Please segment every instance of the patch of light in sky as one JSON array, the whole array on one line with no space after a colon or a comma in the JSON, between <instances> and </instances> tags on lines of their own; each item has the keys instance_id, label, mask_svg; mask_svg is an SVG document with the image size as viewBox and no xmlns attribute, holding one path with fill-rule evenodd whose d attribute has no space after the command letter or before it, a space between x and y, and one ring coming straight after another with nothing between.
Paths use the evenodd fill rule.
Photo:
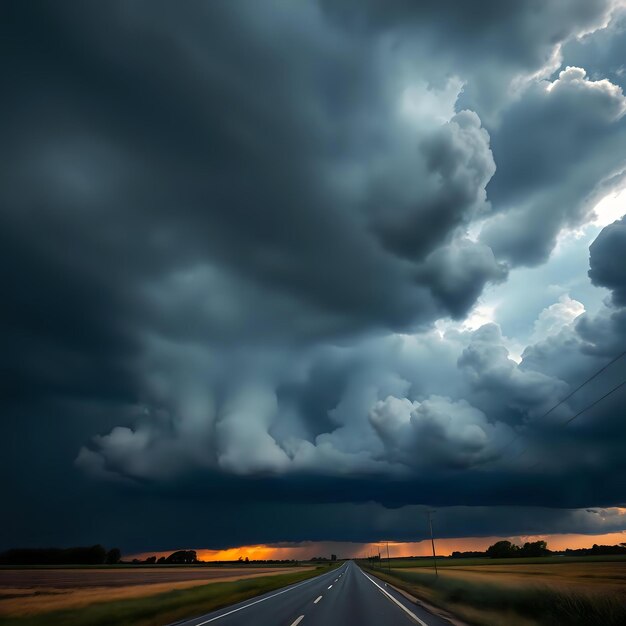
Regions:
<instances>
[{"instance_id":1,"label":"patch of light in sky","mask_svg":"<svg viewBox=\"0 0 626 626\"><path fill-rule=\"evenodd\" d=\"M442 124L450 120L455 114L455 104L464 84L458 77L451 77L443 89L436 89L429 86L424 82L416 83L404 89L400 103L400 109L403 115L418 125L424 124L424 120L435 120Z\"/></svg>"},{"instance_id":2,"label":"patch of light in sky","mask_svg":"<svg viewBox=\"0 0 626 626\"><path fill-rule=\"evenodd\" d=\"M586 276L580 282L580 272L569 273L566 268L578 268L579 263L573 263L579 256L586 270L588 263L588 249L603 227L622 217L626 212L626 186L604 196L594 208L593 218L588 222L574 229L564 228L557 238L557 243L548 263L539 268L515 270L524 274L524 280L532 282L531 277L539 275L550 280L547 285L538 278L538 287L545 297L537 300L537 313L528 319L528 332L507 336L503 327L503 343L509 351L509 358L518 363L527 344L540 340L537 316L541 317L543 326L559 312L559 318L548 328L543 328L543 335L558 331L563 326L571 322L585 310L592 313L597 309L605 295L602 291L591 287ZM511 293L511 287L520 288L519 281L495 285L486 289L481 299L462 323L440 318L435 324L435 330L442 338L447 330L474 331L483 325L492 322L503 326L499 309L504 298L515 298L515 293ZM466 233L469 239L477 241L483 222L478 221L471 224ZM568 295L573 289L582 302Z\"/></svg>"},{"instance_id":3,"label":"patch of light in sky","mask_svg":"<svg viewBox=\"0 0 626 626\"><path fill-rule=\"evenodd\" d=\"M603 227L608 225L621 218L626 212L626 187L625 187L609 194L600 200L594 208L595 218L592 223L596 226Z\"/></svg>"},{"instance_id":4,"label":"patch of light in sky","mask_svg":"<svg viewBox=\"0 0 626 626\"><path fill-rule=\"evenodd\" d=\"M473 242L477 242L479 238L480 233L484 224L484 220L473 222L467 228L466 236L469 240Z\"/></svg>"},{"instance_id":5,"label":"patch of light in sky","mask_svg":"<svg viewBox=\"0 0 626 626\"><path fill-rule=\"evenodd\" d=\"M492 306L484 304L479 304L473 308L469 316L463 321L463 328L469 330L475 330L488 323L495 321L494 314L495 306Z\"/></svg>"}]
</instances>

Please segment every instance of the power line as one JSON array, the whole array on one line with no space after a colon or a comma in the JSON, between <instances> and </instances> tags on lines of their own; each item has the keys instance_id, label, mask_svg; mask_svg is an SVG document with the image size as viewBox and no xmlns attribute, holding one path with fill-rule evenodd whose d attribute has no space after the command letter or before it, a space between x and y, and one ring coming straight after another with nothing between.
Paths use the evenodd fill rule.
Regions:
<instances>
[{"instance_id":1,"label":"power line","mask_svg":"<svg viewBox=\"0 0 626 626\"><path fill-rule=\"evenodd\" d=\"M433 555L434 567L437 579L438 577L438 569L437 565L435 545L432 524L432 515L436 511L427 510L426 514L427 516L430 532L431 542Z\"/></svg>"},{"instance_id":2,"label":"power line","mask_svg":"<svg viewBox=\"0 0 626 626\"><path fill-rule=\"evenodd\" d=\"M569 399L578 391L588 383L625 355L626 355L626 349L594 374L582 383L567 396L564 398L538 419L543 419L548 415L555 409L563 403Z\"/></svg>"},{"instance_id":3,"label":"power line","mask_svg":"<svg viewBox=\"0 0 626 626\"><path fill-rule=\"evenodd\" d=\"M586 385L593 380L617 361L626 355L626 350L619 354L592 375L585 380L566 396L549 409L549 410L539 417L534 419L533 421L538 421L543 419L546 417L575 394ZM487 460L483 465L490 463L499 458L502 453L518 440L524 436L524 434L516 434L513 438L500 449L497 455L494 459ZM516 456L521 456L527 451L525 450ZM581 413L594 405L592 404L581 412ZM602 400L605 396L604 396L594 403L594 404ZM610 395L616 388L606 395ZM575 415L572 419L574 419L579 415Z\"/></svg>"},{"instance_id":4,"label":"power line","mask_svg":"<svg viewBox=\"0 0 626 626\"><path fill-rule=\"evenodd\" d=\"M561 424L562 427L567 427L570 423L606 398L626 385L626 379L599 398L578 412L573 416ZM541 460L535 463L528 468L531 469L535 467L541 463ZM526 448L519 456L527 452L529 448Z\"/></svg>"},{"instance_id":5,"label":"power line","mask_svg":"<svg viewBox=\"0 0 626 626\"><path fill-rule=\"evenodd\" d=\"M626 379L619 384L601 397L593 402L589 405L564 422L563 422L562 426L566 426L570 423L575 419L594 406L613 393L625 385L626 385Z\"/></svg>"},{"instance_id":6,"label":"power line","mask_svg":"<svg viewBox=\"0 0 626 626\"><path fill-rule=\"evenodd\" d=\"M600 402L622 387L626 385L626 379L599 398L588 405L573 416L567 420L561 423L560 426L565 427L574 420L581 415L586 412ZM520 458L530 449L529 445L520 452L520 453L513 457L512 461L513 460ZM529 467L534 467L539 463L536 463Z\"/></svg>"}]
</instances>

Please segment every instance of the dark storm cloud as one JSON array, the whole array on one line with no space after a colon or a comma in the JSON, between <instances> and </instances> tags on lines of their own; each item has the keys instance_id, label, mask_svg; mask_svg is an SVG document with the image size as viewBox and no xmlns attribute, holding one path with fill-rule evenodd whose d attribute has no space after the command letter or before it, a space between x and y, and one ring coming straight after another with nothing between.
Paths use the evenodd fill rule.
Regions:
<instances>
[{"instance_id":1,"label":"dark storm cloud","mask_svg":"<svg viewBox=\"0 0 626 626\"><path fill-rule=\"evenodd\" d=\"M614 415L564 437L555 425L538 426L531 422L612 351L611 342L623 326L623 275L610 264L622 237L607 229L592 247L591 278L614 292L614 305L528 348L520 366L511 359L498 326L442 334L431 329L437 319L463 320L487 285L505 281L512 266L545 260L562 228L579 224L601 186L622 167L624 95L600 72L569 68L550 81L531 78L553 73L560 44L605 22L611 2L570 3L449 3L266 3L206 2L12 3L0 23L5 95L0 104L2 135L0 258L5 304L2 310L2 386L7 390L3 424L6 473L14 474L12 532L20 541L49 543L31 524L36 508L65 510L51 525L50 542L99 541L92 529L115 529L128 548L155 545L122 528L117 508L133 519L167 512L152 536L158 545L200 543L212 510L206 499L228 506L208 527L226 543L343 537L336 519L371 506L384 518L383 504L612 506L624 501ZM501 457L501 446L522 431L537 455L550 445L563 452L547 476ZM174 531L178 506L203 511L187 539ZM490 534L515 513L506 512L498 522L476 521L476 532ZM382 527L362 523L358 539L373 538ZM305 529L288 510L294 504L311 519ZM79 500L89 521L83 528L73 514ZM334 503L315 515L306 502ZM468 231L485 222L479 240Z\"/></svg>"},{"instance_id":2,"label":"dark storm cloud","mask_svg":"<svg viewBox=\"0 0 626 626\"><path fill-rule=\"evenodd\" d=\"M420 146L426 161L427 175L418 179L420 190L414 199L406 198L407 207L400 204L397 208L389 204L390 191L387 187L390 182L395 186L399 181L392 179L386 181L381 198L375 188L372 202L377 204L373 219L374 228L387 248L410 259L428 253L455 228L464 222L469 222L473 214L484 210L486 200L485 187L495 171L495 166L489 147L489 135L481 126L479 117L471 111L463 111L456 115L436 133L426 139ZM408 175L401 193L405 195L410 179ZM433 185L430 181L431 176L437 182ZM432 283L438 284L431 274Z\"/></svg>"},{"instance_id":3,"label":"dark storm cloud","mask_svg":"<svg viewBox=\"0 0 626 626\"><path fill-rule=\"evenodd\" d=\"M625 166L623 145L626 134L626 101L620 88L605 79L592 81L583 68L567 67L554 81L538 83L528 90L521 99L503 114L501 127L494 133L493 144L499 170L489 186L489 198L502 212L487 221L481 234L481 240L492 248L497 258L506 260L515 265L534 265L546 260L555 246L558 234L565 227L574 227L582 221L592 208L598 184L623 171Z\"/></svg>"},{"instance_id":4,"label":"dark storm cloud","mask_svg":"<svg viewBox=\"0 0 626 626\"><path fill-rule=\"evenodd\" d=\"M362 43L340 38L311 7L289 8L284 24L261 15L241 15L221 2L175 9L153 3L149 15L138 6L115 3L105 6L91 4L45 16L29 7L18 10L12 29L23 27L19 37L8 38L9 52L21 70L8 107L9 135L15 154L6 175L11 206L29 206L29 217L58 231L58 246L73 253L89 271L100 273L99 260L108 258L108 272L123 284L109 287L131 291L152 278L174 281L181 273L193 273L205 291L232 282L234 309L240 297L261 299L262 319L280 315L293 323L280 325L283 333L314 336L372 326L400 328L431 320L451 305L458 315L472 300L433 299L429 291L446 277L432 272L426 287L412 282L413 266L380 249L367 224L369 214L385 246L417 261L442 243L484 197L484 187L493 172L488 136L475 115L461 114L432 138L408 127L394 113L393 93L378 60ZM250 324L244 319L231 333L250 333ZM287 57L281 52L295 36L299 43ZM473 293L478 293L488 276L478 275ZM269 44L267 37L280 37L281 48ZM262 323L257 335L268 334ZM350 89L341 86L350 75ZM33 232L15 234L33 239ZM28 186L26 196L16 190Z\"/></svg>"},{"instance_id":5,"label":"dark storm cloud","mask_svg":"<svg viewBox=\"0 0 626 626\"><path fill-rule=\"evenodd\" d=\"M387 2L349 0L345 2L324 2L323 6L347 28L368 37L377 34L389 36L395 45L421 54L414 56L412 62L435 83L454 72L467 81L460 99L461 106L470 108L487 117L495 116L509 96L509 91L521 77L544 72L546 67L558 65L558 45L579 33L598 28L607 20L614 3L606 0L562 2L558 1L539 3L529 0L505 4L496 0L467 3L454 0L417 2L409 0L394 0ZM418 59L428 57L428 63L423 63Z\"/></svg>"},{"instance_id":6,"label":"dark storm cloud","mask_svg":"<svg viewBox=\"0 0 626 626\"><path fill-rule=\"evenodd\" d=\"M446 306L452 318L462 318L476 300L488 282L495 284L505 280L507 273L507 267L495 259L493 252L489 247L466 239L459 239L448 246L439 249L429 255L424 266L418 274L418 280L423 277L426 283L430 283L433 295Z\"/></svg>"},{"instance_id":7,"label":"dark storm cloud","mask_svg":"<svg viewBox=\"0 0 626 626\"><path fill-rule=\"evenodd\" d=\"M593 283L612 289L613 302L618 306L626 306L626 219L624 218L604 228L590 248L590 266L589 275Z\"/></svg>"},{"instance_id":8,"label":"dark storm cloud","mask_svg":"<svg viewBox=\"0 0 626 626\"><path fill-rule=\"evenodd\" d=\"M585 67L593 79L606 78L615 84L626 87L626 74L623 61L626 57L626 13L623 9L616 11L608 28L586 36L570 40L563 46L563 55L570 64Z\"/></svg>"}]
</instances>

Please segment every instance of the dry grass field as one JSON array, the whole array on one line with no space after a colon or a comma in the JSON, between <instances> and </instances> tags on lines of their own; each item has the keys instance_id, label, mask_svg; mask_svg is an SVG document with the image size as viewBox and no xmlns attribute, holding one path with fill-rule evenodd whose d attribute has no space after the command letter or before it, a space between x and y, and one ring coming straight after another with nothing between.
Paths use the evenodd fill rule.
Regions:
<instances>
[{"instance_id":1,"label":"dry grass field","mask_svg":"<svg viewBox=\"0 0 626 626\"><path fill-rule=\"evenodd\" d=\"M595 591L604 592L614 591L623 593L626 599L626 561L611 562L567 563L533 564L488 565L463 567L453 566L440 569L441 577L517 587L531 585L549 586L562 590L582 591L591 592Z\"/></svg>"},{"instance_id":2,"label":"dry grass field","mask_svg":"<svg viewBox=\"0 0 626 626\"><path fill-rule=\"evenodd\" d=\"M560 562L551 557L531 563L517 563L513 560L491 564L483 560L478 564L459 565L459 561L439 568L439 577L435 576L434 571L423 566L392 568L389 572L384 566L373 570L376 574L417 597L448 610L471 624L490 626L527 626L545 624L562 624L586 626L626 624L626 560L621 559Z\"/></svg>"},{"instance_id":3,"label":"dry grass field","mask_svg":"<svg viewBox=\"0 0 626 626\"><path fill-rule=\"evenodd\" d=\"M313 567L290 567L278 568L253 566L244 568L223 568L195 567L160 568L156 567L60 569L0 569L0 617L23 616L62 610L79 609L95 603L132 599L165 593L169 591L187 589L211 583L226 582L310 571Z\"/></svg>"}]
</instances>

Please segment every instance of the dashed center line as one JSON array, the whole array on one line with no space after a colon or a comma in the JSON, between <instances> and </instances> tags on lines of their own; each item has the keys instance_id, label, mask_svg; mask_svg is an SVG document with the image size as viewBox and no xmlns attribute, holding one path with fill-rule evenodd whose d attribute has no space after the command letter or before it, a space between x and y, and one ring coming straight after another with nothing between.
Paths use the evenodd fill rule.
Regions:
<instances>
[{"instance_id":1,"label":"dashed center line","mask_svg":"<svg viewBox=\"0 0 626 626\"><path fill-rule=\"evenodd\" d=\"M315 577L288 587L271 595L263 597L259 599L216 616L205 620L196 624L195 626L203 626L210 623L224 618L230 615L251 607L262 602L266 601L305 585L310 584L319 579L319 577ZM316 603L320 600L322 596L318 596L320 597L315 601ZM326 576L329 574L324 574L321 576ZM299 623L296 619L296 624Z\"/></svg>"},{"instance_id":2,"label":"dashed center line","mask_svg":"<svg viewBox=\"0 0 626 626\"><path fill-rule=\"evenodd\" d=\"M323 596L321 595L319 596L318 596L314 602L316 604L321 600Z\"/></svg>"},{"instance_id":3,"label":"dashed center line","mask_svg":"<svg viewBox=\"0 0 626 626\"><path fill-rule=\"evenodd\" d=\"M332 584L328 587L329 591L331 589L333 585Z\"/></svg>"},{"instance_id":4,"label":"dashed center line","mask_svg":"<svg viewBox=\"0 0 626 626\"><path fill-rule=\"evenodd\" d=\"M292 626L296 626L304 619L304 615L300 615L291 625Z\"/></svg>"}]
</instances>

